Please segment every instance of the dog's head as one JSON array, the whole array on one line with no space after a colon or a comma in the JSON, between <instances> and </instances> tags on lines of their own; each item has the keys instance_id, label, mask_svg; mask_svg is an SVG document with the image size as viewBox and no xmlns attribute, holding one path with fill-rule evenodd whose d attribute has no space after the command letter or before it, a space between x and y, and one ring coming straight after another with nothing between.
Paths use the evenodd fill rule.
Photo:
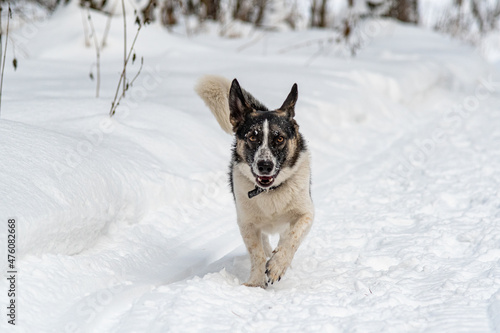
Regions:
<instances>
[{"instance_id":1,"label":"dog's head","mask_svg":"<svg viewBox=\"0 0 500 333\"><path fill-rule=\"evenodd\" d=\"M245 172L248 178L254 181L256 185L262 188L270 188L273 184L277 185L284 181L284 176L278 178L280 171L287 167L293 167L301 151L305 149L303 141L298 130L298 125L294 119L295 113L295 106L298 95L297 84L294 84L289 94L280 108L270 111L241 88L236 78L232 83L229 95L230 121L236 137L235 152L236 162L245 162L249 167L251 172Z\"/></svg>"}]
</instances>

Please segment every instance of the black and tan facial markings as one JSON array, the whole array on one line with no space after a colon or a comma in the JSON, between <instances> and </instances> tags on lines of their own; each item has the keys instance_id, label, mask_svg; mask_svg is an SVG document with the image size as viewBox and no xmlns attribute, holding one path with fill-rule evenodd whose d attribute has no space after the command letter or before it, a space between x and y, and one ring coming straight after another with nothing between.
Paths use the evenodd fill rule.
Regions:
<instances>
[{"instance_id":1,"label":"black and tan facial markings","mask_svg":"<svg viewBox=\"0 0 500 333\"><path fill-rule=\"evenodd\" d=\"M230 118L236 138L233 153L233 163L245 163L249 165L257 186L264 188L270 188L282 169L294 166L301 152L305 150L305 144L294 119L295 112L294 107L298 97L297 87L295 83L282 106L278 109L270 111L248 93L240 88L238 81L234 80L232 84L229 96Z\"/></svg>"}]
</instances>

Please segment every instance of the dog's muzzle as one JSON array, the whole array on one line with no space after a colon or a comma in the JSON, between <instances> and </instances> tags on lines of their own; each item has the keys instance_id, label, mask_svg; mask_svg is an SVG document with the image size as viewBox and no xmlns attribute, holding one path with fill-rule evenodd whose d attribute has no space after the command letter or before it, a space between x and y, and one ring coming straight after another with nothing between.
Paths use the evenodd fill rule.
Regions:
<instances>
[{"instance_id":1,"label":"dog's muzzle","mask_svg":"<svg viewBox=\"0 0 500 333\"><path fill-rule=\"evenodd\" d=\"M257 162L257 169L254 173L255 179L258 186L264 189L269 188L274 183L277 173L273 174L275 171L275 166L273 162L269 160L262 160Z\"/></svg>"},{"instance_id":2,"label":"dog's muzzle","mask_svg":"<svg viewBox=\"0 0 500 333\"><path fill-rule=\"evenodd\" d=\"M266 191L273 190L278 187L272 186L279 172L272 161L268 160L261 160L256 163L256 171L252 167L252 172L255 178L256 185L254 190L250 191L248 194L249 198L252 198L261 193Z\"/></svg>"}]
</instances>

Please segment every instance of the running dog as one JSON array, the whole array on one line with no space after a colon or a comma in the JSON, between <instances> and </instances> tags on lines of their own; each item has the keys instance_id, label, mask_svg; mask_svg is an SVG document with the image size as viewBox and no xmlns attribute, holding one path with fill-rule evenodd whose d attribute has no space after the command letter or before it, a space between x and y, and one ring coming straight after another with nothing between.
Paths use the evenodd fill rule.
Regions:
<instances>
[{"instance_id":1,"label":"running dog","mask_svg":"<svg viewBox=\"0 0 500 333\"><path fill-rule=\"evenodd\" d=\"M251 271L249 279L244 285L263 288L280 280L290 265L296 251L312 226L314 215L314 209L310 192L310 156L304 139L295 120L295 106L298 96L297 84L294 84L289 94L281 107L275 110L270 110L241 87L236 79L231 82L224 77L216 76L203 76L194 89L209 108L224 131L235 137L229 175L231 188L236 204L238 226L251 259ZM268 235L278 233L280 237L277 247L272 251Z\"/></svg>"}]
</instances>

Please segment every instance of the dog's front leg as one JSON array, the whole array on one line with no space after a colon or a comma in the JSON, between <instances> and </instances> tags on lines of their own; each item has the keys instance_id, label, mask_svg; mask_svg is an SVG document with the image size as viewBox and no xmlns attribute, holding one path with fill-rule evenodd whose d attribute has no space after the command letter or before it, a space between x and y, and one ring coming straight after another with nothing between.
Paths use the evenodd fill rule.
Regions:
<instances>
[{"instance_id":1,"label":"dog's front leg","mask_svg":"<svg viewBox=\"0 0 500 333\"><path fill-rule=\"evenodd\" d=\"M244 223L239 225L242 237L250 256L251 264L251 268L250 277L244 285L251 287L258 287L267 288L267 279L265 274L266 256L262 242L262 238L261 231L255 227L255 225L251 223Z\"/></svg>"},{"instance_id":2,"label":"dog's front leg","mask_svg":"<svg viewBox=\"0 0 500 333\"><path fill-rule=\"evenodd\" d=\"M272 284L275 282L280 280L290 265L296 251L310 229L312 225L313 218L312 214L304 214L298 218L296 222L291 225L289 230L281 235L278 245L274 251L271 259L267 262L265 274L269 277L267 282Z\"/></svg>"},{"instance_id":3,"label":"dog's front leg","mask_svg":"<svg viewBox=\"0 0 500 333\"><path fill-rule=\"evenodd\" d=\"M272 255L272 251L273 251L269 241L269 236L266 234L262 233L261 235L262 241L262 243L266 257L266 258L270 258Z\"/></svg>"}]
</instances>

